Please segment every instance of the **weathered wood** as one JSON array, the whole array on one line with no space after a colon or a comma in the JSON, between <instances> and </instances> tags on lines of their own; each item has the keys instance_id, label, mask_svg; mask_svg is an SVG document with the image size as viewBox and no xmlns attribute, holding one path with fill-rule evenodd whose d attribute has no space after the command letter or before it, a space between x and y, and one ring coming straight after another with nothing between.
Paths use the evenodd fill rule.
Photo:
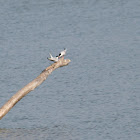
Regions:
<instances>
[{"instance_id":1,"label":"weathered wood","mask_svg":"<svg viewBox=\"0 0 140 140\"><path fill-rule=\"evenodd\" d=\"M64 59L64 57L63 57L56 63L54 63L48 67L44 70L43 70L41 74L32 81L26 85L26 86L21 89L8 100L0 109L0 119L1 119L13 108L15 104L19 101L26 95L31 91L33 90L41 84L54 70L60 67L62 67L68 65L70 61L69 59Z\"/></svg>"}]
</instances>

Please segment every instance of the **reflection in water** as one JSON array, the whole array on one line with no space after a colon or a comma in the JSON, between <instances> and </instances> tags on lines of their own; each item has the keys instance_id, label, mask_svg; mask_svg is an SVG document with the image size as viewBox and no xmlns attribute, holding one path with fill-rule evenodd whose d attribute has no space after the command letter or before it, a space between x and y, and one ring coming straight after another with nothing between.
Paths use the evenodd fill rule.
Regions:
<instances>
[{"instance_id":1,"label":"reflection in water","mask_svg":"<svg viewBox=\"0 0 140 140\"><path fill-rule=\"evenodd\" d=\"M33 140L38 139L36 140L42 139L46 140L45 139L49 140L54 139L60 140L67 139L65 140L75 139L76 137L75 135L73 138L73 134L72 136L71 131L67 130L69 129L65 127L55 126L51 129L49 128L44 128L28 129L19 129L21 128L17 129L0 129L0 140L23 140L27 139L28 140L28 139Z\"/></svg>"}]
</instances>

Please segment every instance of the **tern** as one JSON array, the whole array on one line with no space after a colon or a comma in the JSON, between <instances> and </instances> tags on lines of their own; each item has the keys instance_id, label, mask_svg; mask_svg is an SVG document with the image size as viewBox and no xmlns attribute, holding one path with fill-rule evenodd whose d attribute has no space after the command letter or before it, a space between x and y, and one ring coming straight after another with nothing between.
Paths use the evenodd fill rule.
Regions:
<instances>
[{"instance_id":1,"label":"tern","mask_svg":"<svg viewBox=\"0 0 140 140\"><path fill-rule=\"evenodd\" d=\"M66 50L64 47L64 50L60 52L58 58L60 58L66 55L67 48Z\"/></svg>"},{"instance_id":2,"label":"tern","mask_svg":"<svg viewBox=\"0 0 140 140\"><path fill-rule=\"evenodd\" d=\"M50 57L51 58L46 58L51 61L58 62L58 56L54 57L49 53Z\"/></svg>"}]
</instances>

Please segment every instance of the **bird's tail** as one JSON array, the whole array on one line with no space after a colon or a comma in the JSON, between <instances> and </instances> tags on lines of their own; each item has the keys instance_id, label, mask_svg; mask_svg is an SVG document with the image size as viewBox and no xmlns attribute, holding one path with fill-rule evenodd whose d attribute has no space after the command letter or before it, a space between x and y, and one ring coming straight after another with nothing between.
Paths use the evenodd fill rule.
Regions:
<instances>
[{"instance_id":1,"label":"bird's tail","mask_svg":"<svg viewBox=\"0 0 140 140\"><path fill-rule=\"evenodd\" d=\"M51 59L52 58L54 57L50 54L52 53L49 53Z\"/></svg>"},{"instance_id":2,"label":"bird's tail","mask_svg":"<svg viewBox=\"0 0 140 140\"><path fill-rule=\"evenodd\" d=\"M49 53L50 57L50 58L47 57L48 60L52 60L53 56L52 57L51 53Z\"/></svg>"}]
</instances>

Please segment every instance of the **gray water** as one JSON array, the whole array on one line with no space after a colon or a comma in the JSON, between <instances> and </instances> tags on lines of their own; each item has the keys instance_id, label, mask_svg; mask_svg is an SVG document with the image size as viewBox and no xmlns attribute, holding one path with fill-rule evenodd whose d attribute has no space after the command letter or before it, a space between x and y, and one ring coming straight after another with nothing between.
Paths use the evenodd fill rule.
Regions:
<instances>
[{"instance_id":1,"label":"gray water","mask_svg":"<svg viewBox=\"0 0 140 140\"><path fill-rule=\"evenodd\" d=\"M67 66L57 69L48 77L46 81L16 104L12 110L0 121L0 140L23 140L27 139L32 140L106 140L140 140L140 0L0 0L0 92L0 107L13 95L20 89L35 78L48 66L52 63L47 60L48 54L50 51L53 55L57 55L63 48L67 48L67 53L66 58L71 59L71 63Z\"/></svg>"}]
</instances>

